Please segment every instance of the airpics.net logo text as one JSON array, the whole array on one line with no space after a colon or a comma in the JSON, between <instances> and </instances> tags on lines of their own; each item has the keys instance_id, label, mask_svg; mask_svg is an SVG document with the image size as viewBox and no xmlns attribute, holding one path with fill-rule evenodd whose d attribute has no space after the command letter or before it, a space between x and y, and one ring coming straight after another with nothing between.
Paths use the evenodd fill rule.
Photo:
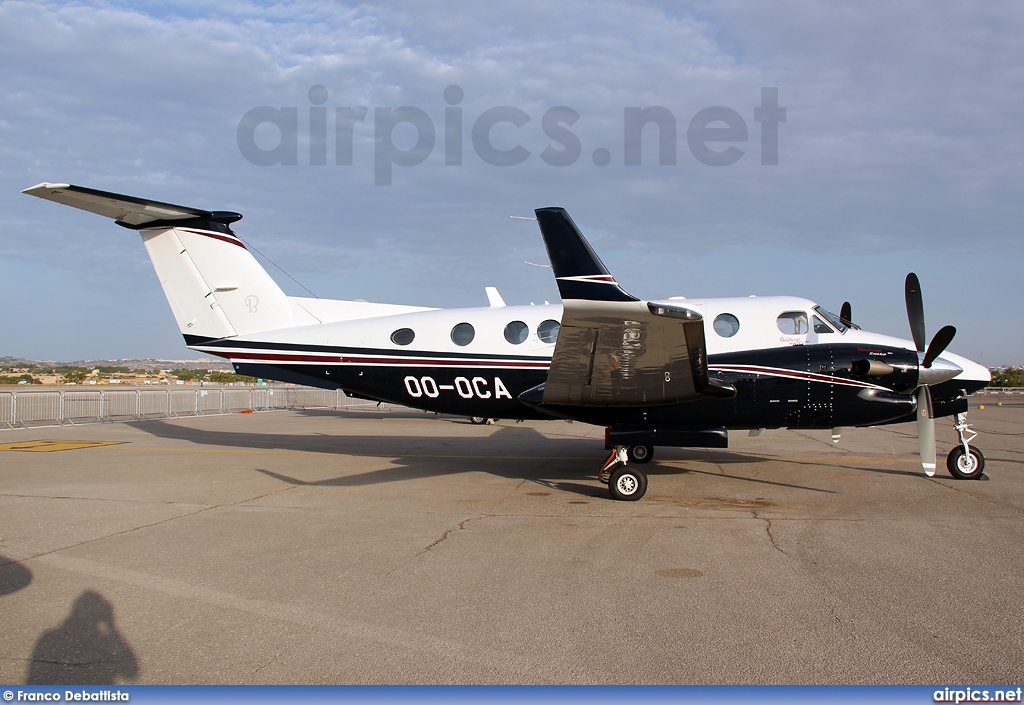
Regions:
<instances>
[{"instance_id":1,"label":"airpics.net logo text","mask_svg":"<svg viewBox=\"0 0 1024 705\"><path fill-rule=\"evenodd\" d=\"M328 134L334 135L333 166L353 166L355 135L372 129L374 184L391 186L394 167L413 167L428 161L438 145L438 129L429 112L414 106L372 108L361 106L328 108L329 89L316 84L308 90L309 105L301 122L308 139L308 166L328 166ZM518 142L519 130L536 130L533 117L524 110L508 105L489 108L474 116L463 115L464 90L456 84L443 90L442 149L445 166L463 166L467 126L472 151L481 162L498 167L515 167L535 157L550 166L563 167L577 163L585 151L579 136L571 129L582 118L580 113L568 106L553 106L545 111L539 121L540 130L550 142L535 154ZM745 115L727 106L710 106L697 111L686 124L685 137L688 153L701 164L714 167L730 166L744 158L750 141L747 117L759 124L760 165L773 167L779 163L779 124L786 121L786 108L778 105L778 87L762 87L759 104ZM299 166L300 108L259 106L246 111L237 127L237 145L244 158L256 166ZM644 159L643 136L657 139L657 159L659 166L677 165L679 122L670 110L662 106L623 107L621 164L640 167ZM597 168L610 165L615 155L609 148L597 147L588 155ZM396 140L396 135L415 134L415 140ZM500 132L500 147L494 144L495 132Z\"/></svg>"}]
</instances>

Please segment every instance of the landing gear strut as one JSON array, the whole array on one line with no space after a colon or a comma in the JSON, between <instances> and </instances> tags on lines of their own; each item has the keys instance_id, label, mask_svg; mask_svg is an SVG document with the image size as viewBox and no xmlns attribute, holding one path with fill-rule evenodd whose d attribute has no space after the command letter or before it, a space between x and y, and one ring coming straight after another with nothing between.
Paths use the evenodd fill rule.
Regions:
<instances>
[{"instance_id":1,"label":"landing gear strut","mask_svg":"<svg viewBox=\"0 0 1024 705\"><path fill-rule=\"evenodd\" d=\"M627 465L630 458L632 447L623 445L615 445L597 476L600 481L609 485L609 490L613 499L625 501L637 501L645 494L647 487L647 478L644 473Z\"/></svg>"},{"instance_id":2,"label":"landing gear strut","mask_svg":"<svg viewBox=\"0 0 1024 705\"><path fill-rule=\"evenodd\" d=\"M967 413L956 413L956 422L953 428L958 432L960 443L952 449L947 457L947 469L954 478L961 479L980 479L983 475L985 464L985 459L979 448L971 447L970 442L978 435L967 422Z\"/></svg>"}]
</instances>

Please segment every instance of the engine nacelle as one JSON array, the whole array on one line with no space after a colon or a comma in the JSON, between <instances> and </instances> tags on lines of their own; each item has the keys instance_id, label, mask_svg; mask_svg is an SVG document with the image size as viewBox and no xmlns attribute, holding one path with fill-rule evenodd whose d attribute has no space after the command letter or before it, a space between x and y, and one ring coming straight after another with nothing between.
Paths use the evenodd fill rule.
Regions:
<instances>
[{"instance_id":1,"label":"engine nacelle","mask_svg":"<svg viewBox=\"0 0 1024 705\"><path fill-rule=\"evenodd\" d=\"M728 448L728 431L723 427L694 427L627 425L619 425L606 428L606 449L619 445L627 446L636 445L663 446L694 448Z\"/></svg>"}]
</instances>

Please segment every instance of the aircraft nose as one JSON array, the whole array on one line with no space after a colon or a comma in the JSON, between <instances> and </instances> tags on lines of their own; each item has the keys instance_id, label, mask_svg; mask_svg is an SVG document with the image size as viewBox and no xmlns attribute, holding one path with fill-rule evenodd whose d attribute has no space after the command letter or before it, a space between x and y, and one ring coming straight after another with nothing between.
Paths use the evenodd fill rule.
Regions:
<instances>
[{"instance_id":1,"label":"aircraft nose","mask_svg":"<svg viewBox=\"0 0 1024 705\"><path fill-rule=\"evenodd\" d=\"M931 366L927 368L923 367L920 363L923 359L924 355L919 352L919 377L918 384L921 386L932 386L946 381L952 379L964 371L962 367L942 357L939 357L933 361Z\"/></svg>"}]
</instances>

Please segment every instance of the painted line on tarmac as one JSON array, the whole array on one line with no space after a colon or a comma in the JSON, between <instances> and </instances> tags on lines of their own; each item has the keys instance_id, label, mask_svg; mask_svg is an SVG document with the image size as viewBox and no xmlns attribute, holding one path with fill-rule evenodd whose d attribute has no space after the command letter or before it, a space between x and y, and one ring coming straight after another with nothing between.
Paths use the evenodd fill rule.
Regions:
<instances>
[{"instance_id":1,"label":"painted line on tarmac","mask_svg":"<svg viewBox=\"0 0 1024 705\"><path fill-rule=\"evenodd\" d=\"M492 455L425 454L412 453L390 454L343 452L345 451L320 451L269 449L207 449L131 446L126 445L123 450L163 452L170 452L222 454L258 454L281 455L326 455L352 457L379 458L417 458L456 459L535 460L594 460L595 456L582 457L564 456Z\"/></svg>"},{"instance_id":2,"label":"painted line on tarmac","mask_svg":"<svg viewBox=\"0 0 1024 705\"><path fill-rule=\"evenodd\" d=\"M4 444L0 444L0 451L47 452L70 450L126 444L126 441L95 441L73 440L58 440L40 439Z\"/></svg>"},{"instance_id":3,"label":"painted line on tarmac","mask_svg":"<svg viewBox=\"0 0 1024 705\"><path fill-rule=\"evenodd\" d=\"M230 449L220 448L208 449L140 446L134 445L123 445L121 450L181 453L286 455L330 455L363 458L414 458L437 459L573 461L590 461L599 460L598 456L544 456L522 455L466 455L462 454L380 453L362 453L339 451L323 451L272 449ZM868 456L837 455L829 457L791 458L783 458L768 456L750 462L777 462L801 464L815 464L830 465L839 462L861 462L877 464L919 464L919 460L912 458L876 458ZM678 465L682 463L699 463L716 462L712 459L699 458L687 459L672 458L654 461L663 465Z\"/></svg>"}]
</instances>

